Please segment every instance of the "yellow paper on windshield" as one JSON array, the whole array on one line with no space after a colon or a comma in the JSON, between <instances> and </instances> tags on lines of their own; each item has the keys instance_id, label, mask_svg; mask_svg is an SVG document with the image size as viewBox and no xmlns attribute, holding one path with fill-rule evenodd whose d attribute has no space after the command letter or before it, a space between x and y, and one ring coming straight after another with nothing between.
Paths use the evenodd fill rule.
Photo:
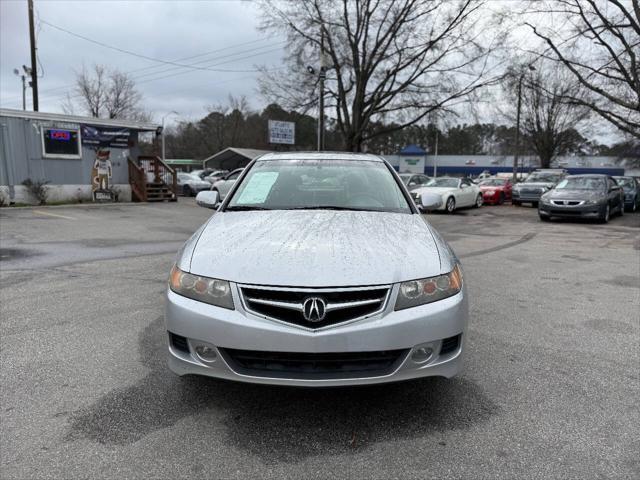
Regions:
<instances>
[{"instance_id":1,"label":"yellow paper on windshield","mask_svg":"<svg viewBox=\"0 0 640 480\"><path fill-rule=\"evenodd\" d=\"M278 172L256 172L249 180L237 201L237 205L248 204L259 204L264 203L280 173Z\"/></svg>"}]
</instances>

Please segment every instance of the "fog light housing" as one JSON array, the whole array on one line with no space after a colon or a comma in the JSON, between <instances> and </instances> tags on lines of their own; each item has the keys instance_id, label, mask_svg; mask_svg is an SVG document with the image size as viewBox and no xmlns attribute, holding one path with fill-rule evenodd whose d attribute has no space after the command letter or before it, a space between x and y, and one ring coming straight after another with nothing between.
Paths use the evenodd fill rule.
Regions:
<instances>
[{"instance_id":1,"label":"fog light housing","mask_svg":"<svg viewBox=\"0 0 640 480\"><path fill-rule=\"evenodd\" d=\"M430 360L433 356L434 350L434 345L431 343L419 345L413 348L411 355L411 359L414 363L419 364L425 363Z\"/></svg>"},{"instance_id":2,"label":"fog light housing","mask_svg":"<svg viewBox=\"0 0 640 480\"><path fill-rule=\"evenodd\" d=\"M217 352L215 347L211 345L203 344L197 344L194 349L198 359L205 363L212 363L216 361L217 357Z\"/></svg>"}]
</instances>

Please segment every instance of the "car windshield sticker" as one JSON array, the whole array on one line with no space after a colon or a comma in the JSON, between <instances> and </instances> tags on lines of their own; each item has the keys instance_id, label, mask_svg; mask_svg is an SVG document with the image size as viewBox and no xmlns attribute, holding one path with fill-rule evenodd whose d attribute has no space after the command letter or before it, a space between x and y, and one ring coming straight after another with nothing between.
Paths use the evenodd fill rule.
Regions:
<instances>
[{"instance_id":1,"label":"car windshield sticker","mask_svg":"<svg viewBox=\"0 0 640 480\"><path fill-rule=\"evenodd\" d=\"M242 192L236 204L257 204L264 203L273 186L279 175L279 172L257 172L252 176Z\"/></svg>"}]
</instances>

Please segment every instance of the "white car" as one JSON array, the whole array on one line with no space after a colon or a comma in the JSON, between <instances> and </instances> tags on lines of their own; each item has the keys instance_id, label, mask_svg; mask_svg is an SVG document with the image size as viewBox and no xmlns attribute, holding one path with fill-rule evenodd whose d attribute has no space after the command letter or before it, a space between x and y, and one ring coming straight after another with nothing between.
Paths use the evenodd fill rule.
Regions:
<instances>
[{"instance_id":1,"label":"white car","mask_svg":"<svg viewBox=\"0 0 640 480\"><path fill-rule=\"evenodd\" d=\"M179 192L185 196L194 196L198 193L204 190L209 190L210 184L200 178L197 174L182 172L178 172L177 177L177 183Z\"/></svg>"},{"instance_id":2,"label":"white car","mask_svg":"<svg viewBox=\"0 0 640 480\"><path fill-rule=\"evenodd\" d=\"M240 176L245 168L240 168L235 170L234 170L221 179L214 182L211 186L211 190L218 192L219 197L220 201L223 201L236 181Z\"/></svg>"},{"instance_id":3,"label":"white car","mask_svg":"<svg viewBox=\"0 0 640 480\"><path fill-rule=\"evenodd\" d=\"M457 208L472 207L480 207L483 203L483 197L481 192L479 186L467 178L438 177L433 179L424 187L412 191L411 193L415 201L420 204L421 195L425 193L438 194L442 199L441 206L435 210L443 210L449 213L453 213Z\"/></svg>"}]
</instances>

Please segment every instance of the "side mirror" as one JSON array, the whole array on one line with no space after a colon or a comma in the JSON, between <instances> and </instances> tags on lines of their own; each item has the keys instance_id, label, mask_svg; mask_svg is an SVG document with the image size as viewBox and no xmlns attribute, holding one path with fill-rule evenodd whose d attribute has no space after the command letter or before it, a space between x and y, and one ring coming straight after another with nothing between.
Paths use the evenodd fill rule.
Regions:
<instances>
[{"instance_id":1,"label":"side mirror","mask_svg":"<svg viewBox=\"0 0 640 480\"><path fill-rule=\"evenodd\" d=\"M196 201L197 205L207 208L214 209L216 208L219 202L219 195L218 191L203 191L198 193L196 197Z\"/></svg>"},{"instance_id":2,"label":"side mirror","mask_svg":"<svg viewBox=\"0 0 640 480\"><path fill-rule=\"evenodd\" d=\"M421 205L423 209L428 210L433 210L439 208L442 204L442 197L437 194L426 192L420 196L421 201Z\"/></svg>"}]
</instances>

